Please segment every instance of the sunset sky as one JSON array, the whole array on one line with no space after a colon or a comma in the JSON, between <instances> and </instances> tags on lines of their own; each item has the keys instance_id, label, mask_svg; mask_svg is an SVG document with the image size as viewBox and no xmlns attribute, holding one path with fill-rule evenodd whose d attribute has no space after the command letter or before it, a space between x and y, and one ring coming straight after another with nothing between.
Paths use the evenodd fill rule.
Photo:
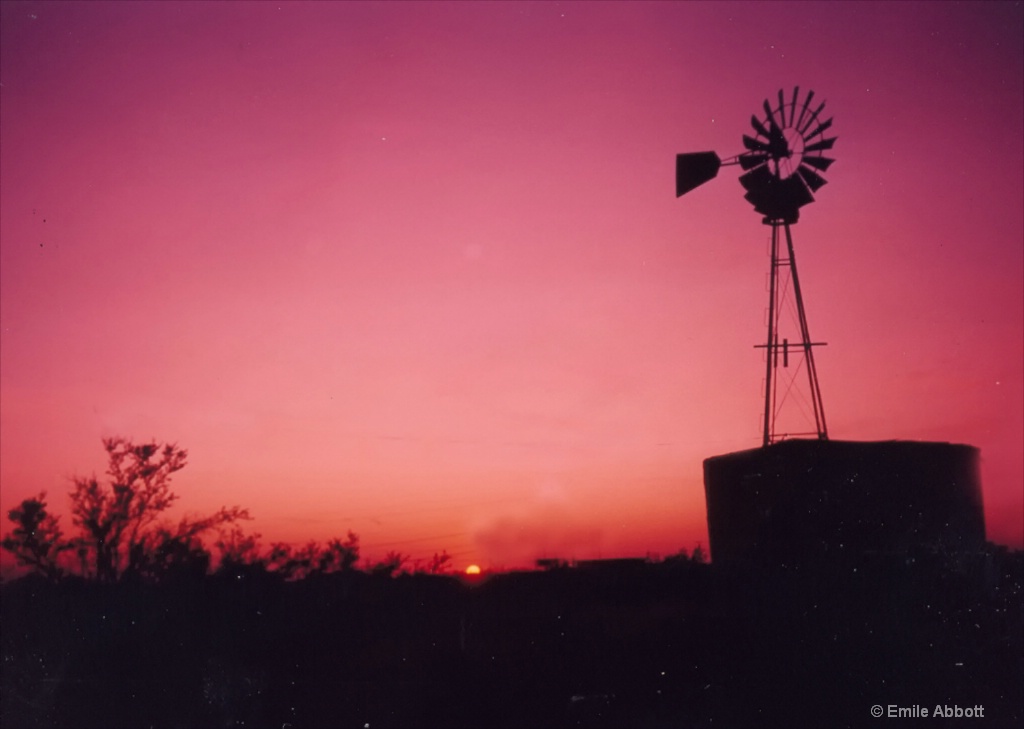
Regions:
<instances>
[{"instance_id":1,"label":"sunset sky","mask_svg":"<svg viewBox=\"0 0 1024 729\"><path fill-rule=\"evenodd\" d=\"M229 503L249 507L263 542L321 540L355 531L372 559L394 549L421 559L446 548L457 566L515 567L542 557L580 558L663 555L707 542L701 460L760 444L761 388L769 230L744 199L734 166L683 198L674 197L675 153L708 150L735 155L764 99L797 85L826 100L837 141L828 180L794 229L800 274L816 356L830 435L840 440L922 439L979 446L989 539L1019 547L1024 543L1024 16L1021 3L673 3L667 2L3 3L0 50L0 495L4 512L43 489L66 529L70 477L104 472L101 436L178 442L191 456L174 481L184 511L207 512Z\"/></svg>"}]
</instances>

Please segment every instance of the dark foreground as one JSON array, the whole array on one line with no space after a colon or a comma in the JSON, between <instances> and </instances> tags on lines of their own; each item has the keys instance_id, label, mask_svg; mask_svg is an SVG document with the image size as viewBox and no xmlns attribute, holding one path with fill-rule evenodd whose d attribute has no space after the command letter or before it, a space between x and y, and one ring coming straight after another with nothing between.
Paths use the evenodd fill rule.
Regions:
<instances>
[{"instance_id":1,"label":"dark foreground","mask_svg":"<svg viewBox=\"0 0 1024 729\"><path fill-rule=\"evenodd\" d=\"M388 578L355 572L283 583L266 574L239 572L158 585L98 585L74 580L55 585L26 577L2 586L2 683L0 726L6 727L558 727L928 726L1017 727L1024 725L1021 554L992 550L965 560L926 558L796 570L728 570L686 562L499 575L473 586L453 577L410 575ZM932 718L936 708L953 716Z\"/></svg>"}]
</instances>

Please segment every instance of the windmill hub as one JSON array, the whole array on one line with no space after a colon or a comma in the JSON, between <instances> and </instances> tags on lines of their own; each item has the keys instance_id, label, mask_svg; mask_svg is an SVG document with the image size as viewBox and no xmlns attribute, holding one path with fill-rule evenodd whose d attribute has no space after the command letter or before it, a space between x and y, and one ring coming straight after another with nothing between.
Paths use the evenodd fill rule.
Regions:
<instances>
[{"instance_id":1,"label":"windmill hub","mask_svg":"<svg viewBox=\"0 0 1024 729\"><path fill-rule=\"evenodd\" d=\"M773 154L768 162L772 173L781 179L786 179L796 173L802 160L805 144L802 137L793 128L783 132L784 149L778 154Z\"/></svg>"}]
</instances>

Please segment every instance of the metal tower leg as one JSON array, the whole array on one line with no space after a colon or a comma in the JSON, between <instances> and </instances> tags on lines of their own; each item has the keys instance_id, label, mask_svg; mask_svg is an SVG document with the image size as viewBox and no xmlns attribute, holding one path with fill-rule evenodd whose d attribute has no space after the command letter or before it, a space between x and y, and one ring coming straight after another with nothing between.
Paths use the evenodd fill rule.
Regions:
<instances>
[{"instance_id":1,"label":"metal tower leg","mask_svg":"<svg viewBox=\"0 0 1024 729\"><path fill-rule=\"evenodd\" d=\"M790 225L786 222L785 231L791 272L805 357L817 433L819 439L824 440L828 439L827 429L823 405L813 353L813 345L810 335L798 276Z\"/></svg>"},{"instance_id":2,"label":"metal tower leg","mask_svg":"<svg viewBox=\"0 0 1024 729\"><path fill-rule=\"evenodd\" d=\"M776 337L775 326L776 322L778 266L779 222L771 222L771 261L767 341L765 345L766 372L765 379L765 398L763 428L763 446L771 445L774 435L774 410L773 371L777 361L775 354Z\"/></svg>"}]
</instances>

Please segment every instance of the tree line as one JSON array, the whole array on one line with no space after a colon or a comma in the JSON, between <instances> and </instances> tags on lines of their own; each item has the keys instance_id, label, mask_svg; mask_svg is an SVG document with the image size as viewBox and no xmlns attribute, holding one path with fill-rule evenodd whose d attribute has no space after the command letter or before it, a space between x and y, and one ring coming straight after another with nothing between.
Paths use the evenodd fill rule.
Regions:
<instances>
[{"instance_id":1,"label":"tree line","mask_svg":"<svg viewBox=\"0 0 1024 729\"><path fill-rule=\"evenodd\" d=\"M291 581L321 574L355 571L360 560L359 537L351 531L324 544L312 540L300 548L283 542L272 543L267 551L261 548L259 534L244 531L242 523L251 519L248 510L239 506L223 507L207 516L181 516L175 523L165 513L180 498L171 488L172 475L186 466L188 451L172 443L147 442L139 444L121 436L102 439L107 459L106 481L102 483L95 477L75 477L69 495L74 533L66 537L57 516L49 512L46 491L25 500L7 513L15 528L5 535L0 546L14 555L18 565L54 581L73 575L105 584L133 580L161 581L174 576L259 571ZM450 569L450 556L443 552L425 561L410 562L407 556L392 550L380 562L363 564L364 571L388 577L407 569L439 575Z\"/></svg>"}]
</instances>

